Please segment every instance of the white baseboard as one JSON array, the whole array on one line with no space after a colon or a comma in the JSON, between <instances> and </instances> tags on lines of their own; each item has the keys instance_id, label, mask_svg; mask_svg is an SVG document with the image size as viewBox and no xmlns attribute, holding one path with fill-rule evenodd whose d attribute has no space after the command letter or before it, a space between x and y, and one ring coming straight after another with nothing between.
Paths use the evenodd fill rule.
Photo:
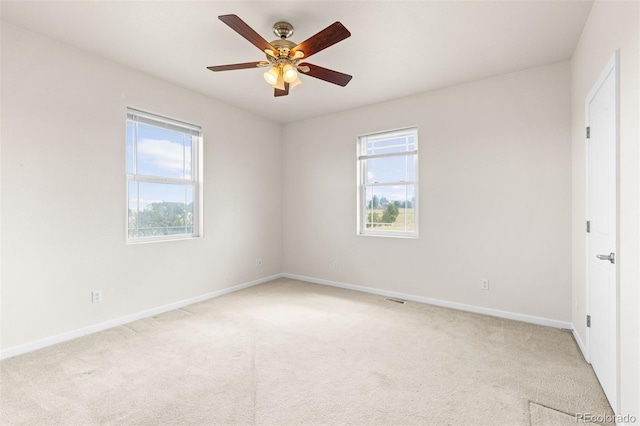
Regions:
<instances>
[{"instance_id":1,"label":"white baseboard","mask_svg":"<svg viewBox=\"0 0 640 426\"><path fill-rule=\"evenodd\" d=\"M576 331L575 326L574 328L572 323L572 333L575 340L585 360L585 361L589 362L589 358L587 353L586 350L586 346L583 342L580 336Z\"/></svg>"},{"instance_id":2,"label":"white baseboard","mask_svg":"<svg viewBox=\"0 0 640 426\"><path fill-rule=\"evenodd\" d=\"M401 293L397 292L362 286L327 280L303 276L283 272L282 277L304 281L362 292L412 301L476 313L535 324L557 328L569 329L573 330L573 323L505 311L459 303Z\"/></svg>"},{"instance_id":3,"label":"white baseboard","mask_svg":"<svg viewBox=\"0 0 640 426\"><path fill-rule=\"evenodd\" d=\"M446 301L368 287L286 273L272 275L256 280L165 305L96 324L6 349L0 350L0 359L5 359L97 332L169 311L185 306L227 294L283 277L319 284L390 297L477 313L557 328L571 329L582 352L585 356L585 347L574 329L572 323L539 317Z\"/></svg>"},{"instance_id":4,"label":"white baseboard","mask_svg":"<svg viewBox=\"0 0 640 426\"><path fill-rule=\"evenodd\" d=\"M0 359L5 359L46 347L83 336L152 316L176 309L199 302L224 295L270 281L282 277L282 274L277 274L267 277L197 296L118 318L56 335L35 341L5 349L0 350Z\"/></svg>"}]
</instances>

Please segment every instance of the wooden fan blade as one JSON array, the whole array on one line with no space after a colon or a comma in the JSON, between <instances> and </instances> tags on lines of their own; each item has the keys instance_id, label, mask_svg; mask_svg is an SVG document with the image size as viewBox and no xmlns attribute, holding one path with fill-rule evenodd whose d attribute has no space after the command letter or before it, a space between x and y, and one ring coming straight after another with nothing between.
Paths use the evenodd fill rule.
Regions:
<instances>
[{"instance_id":1,"label":"wooden fan blade","mask_svg":"<svg viewBox=\"0 0 640 426\"><path fill-rule=\"evenodd\" d=\"M315 65L308 63L304 63L300 66L305 66L309 67L309 71L302 74L310 76L335 84L343 87L347 85L352 78L352 76Z\"/></svg>"},{"instance_id":2,"label":"wooden fan blade","mask_svg":"<svg viewBox=\"0 0 640 426\"><path fill-rule=\"evenodd\" d=\"M257 61L255 62L242 63L216 66L212 66L206 68L215 72L241 69L256 68L263 62L261 61Z\"/></svg>"},{"instance_id":3,"label":"wooden fan blade","mask_svg":"<svg viewBox=\"0 0 640 426\"><path fill-rule=\"evenodd\" d=\"M231 14L229 15L224 15L218 16L219 19L262 51L269 49L275 52L278 52L275 48L247 24L236 15Z\"/></svg>"},{"instance_id":4,"label":"wooden fan blade","mask_svg":"<svg viewBox=\"0 0 640 426\"><path fill-rule=\"evenodd\" d=\"M291 51L292 56L298 51L302 51L304 54L304 58L307 58L314 54L319 52L351 36L351 34L340 22L336 22L294 47Z\"/></svg>"},{"instance_id":5,"label":"wooden fan blade","mask_svg":"<svg viewBox=\"0 0 640 426\"><path fill-rule=\"evenodd\" d=\"M274 97L287 96L289 93L289 83L286 83L285 81L284 85L285 89L284 90L274 89Z\"/></svg>"}]
</instances>

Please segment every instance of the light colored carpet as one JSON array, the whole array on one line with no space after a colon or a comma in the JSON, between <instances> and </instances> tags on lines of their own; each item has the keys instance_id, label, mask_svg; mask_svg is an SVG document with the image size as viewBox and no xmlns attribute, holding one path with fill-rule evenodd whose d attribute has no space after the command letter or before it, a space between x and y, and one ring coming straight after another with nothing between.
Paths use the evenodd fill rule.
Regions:
<instances>
[{"instance_id":1,"label":"light colored carpet","mask_svg":"<svg viewBox=\"0 0 640 426\"><path fill-rule=\"evenodd\" d=\"M575 415L571 415L531 402L530 407L531 426L575 426L576 424L596 426L596 423L582 421L582 419L578 420Z\"/></svg>"},{"instance_id":2,"label":"light colored carpet","mask_svg":"<svg viewBox=\"0 0 640 426\"><path fill-rule=\"evenodd\" d=\"M113 424L124 425L315 424L530 425L530 401L567 413L613 414L589 365L584 361L569 333L555 329L410 302L404 305L384 301L383 297L282 279L0 362L0 424L67 425Z\"/></svg>"}]
</instances>

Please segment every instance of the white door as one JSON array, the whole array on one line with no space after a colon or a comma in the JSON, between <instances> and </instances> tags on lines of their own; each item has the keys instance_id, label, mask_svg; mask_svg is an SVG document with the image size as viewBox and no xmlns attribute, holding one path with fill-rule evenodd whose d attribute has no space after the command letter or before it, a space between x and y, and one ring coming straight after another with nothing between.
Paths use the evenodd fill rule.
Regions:
<instances>
[{"instance_id":1,"label":"white door","mask_svg":"<svg viewBox=\"0 0 640 426\"><path fill-rule=\"evenodd\" d=\"M613 409L617 412L617 303L618 299L617 282L617 123L617 52L598 80L586 100L587 130L587 210L588 230L587 237L588 311L590 326L588 330L589 360L606 394Z\"/></svg>"}]
</instances>

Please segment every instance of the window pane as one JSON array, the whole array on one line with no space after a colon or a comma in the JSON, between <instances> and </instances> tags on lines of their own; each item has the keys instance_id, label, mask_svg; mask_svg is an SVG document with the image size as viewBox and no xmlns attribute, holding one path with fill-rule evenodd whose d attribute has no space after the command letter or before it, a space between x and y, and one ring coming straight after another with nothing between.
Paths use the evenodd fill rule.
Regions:
<instances>
[{"instance_id":1,"label":"window pane","mask_svg":"<svg viewBox=\"0 0 640 426\"><path fill-rule=\"evenodd\" d=\"M366 191L365 204L364 208L365 214L364 221L366 225L366 228L378 227L381 219L380 210L379 204L380 204L379 196L374 195L374 187L368 187L364 190Z\"/></svg>"},{"instance_id":2,"label":"window pane","mask_svg":"<svg viewBox=\"0 0 640 426\"><path fill-rule=\"evenodd\" d=\"M137 142L137 174L162 177L175 178L185 178L185 134L168 129L161 128L142 123L138 123Z\"/></svg>"},{"instance_id":3,"label":"window pane","mask_svg":"<svg viewBox=\"0 0 640 426\"><path fill-rule=\"evenodd\" d=\"M184 136L185 139L184 144L184 179L192 179L192 155L193 136L186 134Z\"/></svg>"},{"instance_id":4,"label":"window pane","mask_svg":"<svg viewBox=\"0 0 640 426\"><path fill-rule=\"evenodd\" d=\"M415 150L415 139L413 135L402 135L404 136L390 137L377 137L373 136L367 138L367 142L366 155L374 155L405 152Z\"/></svg>"},{"instance_id":5,"label":"window pane","mask_svg":"<svg viewBox=\"0 0 640 426\"><path fill-rule=\"evenodd\" d=\"M374 228L381 231L406 231L413 232L415 229L415 216L414 212L415 196L415 185L395 185L393 186L385 186L365 187L365 204L364 208L365 216L364 220L366 228Z\"/></svg>"},{"instance_id":6,"label":"window pane","mask_svg":"<svg viewBox=\"0 0 640 426\"><path fill-rule=\"evenodd\" d=\"M416 180L415 168L416 164L416 155L406 156L407 166L407 181L411 181L415 182Z\"/></svg>"},{"instance_id":7,"label":"window pane","mask_svg":"<svg viewBox=\"0 0 640 426\"><path fill-rule=\"evenodd\" d=\"M186 232L192 235L194 231L193 227L194 221L194 206L193 195L194 187L190 185L186 185L185 192L186 216L185 220L186 226Z\"/></svg>"},{"instance_id":8,"label":"window pane","mask_svg":"<svg viewBox=\"0 0 640 426\"><path fill-rule=\"evenodd\" d=\"M404 230L410 232L415 232L415 189L414 185L406 185L406 197L400 209L398 220L398 222L404 224Z\"/></svg>"},{"instance_id":9,"label":"window pane","mask_svg":"<svg viewBox=\"0 0 640 426\"><path fill-rule=\"evenodd\" d=\"M366 160L366 184L379 183L400 182L413 181L415 178L415 155L409 155L410 156L386 157Z\"/></svg>"},{"instance_id":10,"label":"window pane","mask_svg":"<svg viewBox=\"0 0 640 426\"><path fill-rule=\"evenodd\" d=\"M137 218L137 237L145 237L163 235L193 234L193 190L191 185L181 185L158 183L139 182L139 212Z\"/></svg>"},{"instance_id":11,"label":"window pane","mask_svg":"<svg viewBox=\"0 0 640 426\"><path fill-rule=\"evenodd\" d=\"M415 136L413 135L409 135L407 138L407 149L408 151L412 151L416 150Z\"/></svg>"},{"instance_id":12,"label":"window pane","mask_svg":"<svg viewBox=\"0 0 640 426\"><path fill-rule=\"evenodd\" d=\"M133 181L129 181L128 186L128 231L129 237L138 237L138 233L137 229L138 225L138 212L139 208L138 203L138 199L137 182Z\"/></svg>"},{"instance_id":13,"label":"window pane","mask_svg":"<svg viewBox=\"0 0 640 426\"><path fill-rule=\"evenodd\" d=\"M131 174L134 173L134 166L133 168L134 160L134 153L135 123L128 120L127 123L127 136L126 134L127 140L127 173Z\"/></svg>"}]
</instances>

